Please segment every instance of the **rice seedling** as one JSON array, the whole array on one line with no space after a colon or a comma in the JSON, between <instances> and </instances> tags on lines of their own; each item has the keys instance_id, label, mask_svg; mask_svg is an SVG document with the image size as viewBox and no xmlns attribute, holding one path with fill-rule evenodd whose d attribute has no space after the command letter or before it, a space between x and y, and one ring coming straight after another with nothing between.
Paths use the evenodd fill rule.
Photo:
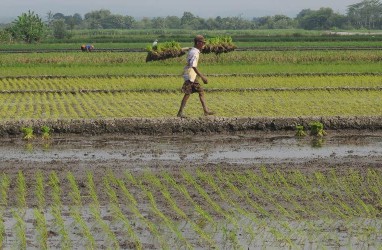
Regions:
<instances>
[{"instance_id":1,"label":"rice seedling","mask_svg":"<svg viewBox=\"0 0 382 250\"><path fill-rule=\"evenodd\" d=\"M249 246L255 237L260 235L260 232L258 230L254 231L254 226L260 225L262 223L260 219L255 215L246 209L242 207L241 202L234 201L231 195L233 191L240 199L244 198L242 192L237 189L230 181L225 174L224 174L219 170L216 175L221 185L220 187L211 175L207 173L203 173L199 171L197 173L200 179L205 180L206 184L210 185L215 192L220 196L222 200L228 203L233 208L235 212L237 212L245 218L250 220L248 222L244 222L240 225L249 236L250 241L248 242ZM225 189L221 187L225 185L229 188L226 195ZM234 235L231 235L230 238L233 242L237 242L237 239L233 240ZM236 227L235 232L240 231Z\"/></svg>"},{"instance_id":2,"label":"rice seedling","mask_svg":"<svg viewBox=\"0 0 382 250\"><path fill-rule=\"evenodd\" d=\"M327 134L326 133L324 130L324 127L322 123L317 121L316 121L309 123L310 129L310 134L316 136L321 137Z\"/></svg>"},{"instance_id":3,"label":"rice seedling","mask_svg":"<svg viewBox=\"0 0 382 250\"><path fill-rule=\"evenodd\" d=\"M145 186L142 183L142 181L135 181L136 185L144 192L149 201L151 210L155 216L157 216L165 226L173 232L176 237L176 242L178 242L173 244L179 244L187 249L191 249L193 248L189 241L185 238L181 232L176 224L165 214L160 210L152 192Z\"/></svg>"},{"instance_id":4,"label":"rice seedling","mask_svg":"<svg viewBox=\"0 0 382 250\"><path fill-rule=\"evenodd\" d=\"M37 199L37 206L40 211L44 211L46 205L45 200L45 180L42 172L41 171L37 171L36 176L35 174L36 182L35 192Z\"/></svg>"},{"instance_id":5,"label":"rice seedling","mask_svg":"<svg viewBox=\"0 0 382 250\"><path fill-rule=\"evenodd\" d=\"M233 42L233 41L232 37L228 36L220 36L218 37L210 38L206 40L206 43L203 49L202 48L202 53L207 53L205 54L212 53L216 53L214 54L219 55L222 53L227 53L235 50L237 47Z\"/></svg>"},{"instance_id":6,"label":"rice seedling","mask_svg":"<svg viewBox=\"0 0 382 250\"><path fill-rule=\"evenodd\" d=\"M99 202L93 178L93 176L89 171L87 174L87 186L89 190L89 194L92 199L92 203L90 205L90 212L96 222L102 230L105 235L106 239L106 242L110 242L108 247L112 247L114 249L119 249L119 243L117 238L113 231L110 228L109 224L104 221L101 217L100 205Z\"/></svg>"},{"instance_id":7,"label":"rice seedling","mask_svg":"<svg viewBox=\"0 0 382 250\"><path fill-rule=\"evenodd\" d=\"M135 216L147 227L150 232L158 241L162 249L168 249L170 248L168 243L161 233L159 231L159 227L154 223L150 220L145 217L138 208L138 202L128 189L125 184L121 179L117 179L118 186L120 187L123 194L126 199L126 203ZM135 186L137 184L134 177L130 173L126 171L125 175L127 179L133 181Z\"/></svg>"},{"instance_id":8,"label":"rice seedling","mask_svg":"<svg viewBox=\"0 0 382 250\"><path fill-rule=\"evenodd\" d=\"M72 249L72 243L69 234L69 232L65 225L65 221L63 217L62 216L62 209L61 194L60 181L56 173L54 171L50 173L49 178L49 184L52 190L52 195L53 203L51 207L51 213L54 219L54 224L57 228L61 241L60 247L63 249Z\"/></svg>"},{"instance_id":9,"label":"rice seedling","mask_svg":"<svg viewBox=\"0 0 382 250\"><path fill-rule=\"evenodd\" d=\"M50 139L51 137L50 131L52 130L47 126L45 125L41 127L42 138L45 139Z\"/></svg>"},{"instance_id":10,"label":"rice seedling","mask_svg":"<svg viewBox=\"0 0 382 250\"><path fill-rule=\"evenodd\" d=\"M209 247L215 248L216 244L209 234L199 227L199 225L195 223L194 222L176 203L172 197L171 193L169 191L166 186L162 184L160 180L154 175L147 172L146 171L145 176L145 177L155 188L159 189L171 208L173 210L182 218L190 224L193 229L200 237L202 239L207 243Z\"/></svg>"},{"instance_id":11,"label":"rice seedling","mask_svg":"<svg viewBox=\"0 0 382 250\"><path fill-rule=\"evenodd\" d=\"M185 54L185 50L183 50L179 43L174 41L170 42L159 43L157 46L147 46L146 50L147 50L148 53L146 58L146 62L154 61L159 60L164 60L170 58L179 57Z\"/></svg>"},{"instance_id":12,"label":"rice seedling","mask_svg":"<svg viewBox=\"0 0 382 250\"><path fill-rule=\"evenodd\" d=\"M20 210L24 209L27 207L26 200L26 189L27 189L26 185L26 181L22 171L18 171L18 174L16 182L17 182L17 200L18 204L17 205Z\"/></svg>"},{"instance_id":13,"label":"rice seedling","mask_svg":"<svg viewBox=\"0 0 382 250\"><path fill-rule=\"evenodd\" d=\"M10 181L9 177L5 174L2 174L1 178L0 187L1 200L0 201L0 218L3 218L4 212L7 206L8 202L8 193L10 186ZM4 220L2 219L0 219L0 248L4 248L5 229Z\"/></svg>"},{"instance_id":14,"label":"rice seedling","mask_svg":"<svg viewBox=\"0 0 382 250\"><path fill-rule=\"evenodd\" d=\"M202 229L206 223L211 226L212 226L213 230L216 231L218 225L217 224L210 213L204 209L193 199L185 186L181 183L177 183L171 175L167 172L165 172L164 174L163 172L163 177L168 183L171 186L177 190L193 205L195 210L199 215L201 218L200 222L204 224L203 225L199 225Z\"/></svg>"},{"instance_id":15,"label":"rice seedling","mask_svg":"<svg viewBox=\"0 0 382 250\"><path fill-rule=\"evenodd\" d=\"M32 127L22 127L21 130L23 134L23 139L28 140L30 140L34 138L35 137L34 135L34 131Z\"/></svg>"},{"instance_id":16,"label":"rice seedling","mask_svg":"<svg viewBox=\"0 0 382 250\"><path fill-rule=\"evenodd\" d=\"M68 172L67 176L68 182L69 180L71 191L70 189L69 195L71 198L73 206L72 204L70 207L70 214L81 230L84 239L86 239L87 244L87 248L91 249L95 249L96 248L96 244L95 239L89 227L82 217L81 214L82 205L81 196L77 183L72 173Z\"/></svg>"},{"instance_id":17,"label":"rice seedling","mask_svg":"<svg viewBox=\"0 0 382 250\"><path fill-rule=\"evenodd\" d=\"M136 249L142 249L143 247L141 242L139 238L136 234L129 219L124 215L119 206L118 198L116 193L113 189L110 184L110 178L114 179L110 173L108 176L104 177L103 182L105 188L110 201L110 208L112 212L113 216L115 220L121 222L124 227L124 229L128 236L130 240L134 245Z\"/></svg>"},{"instance_id":18,"label":"rice seedling","mask_svg":"<svg viewBox=\"0 0 382 250\"><path fill-rule=\"evenodd\" d=\"M36 208L32 211L34 211L34 217L36 221L36 227L38 234L38 238L39 248L44 250L48 249L48 235L47 224L46 219L43 212L38 208Z\"/></svg>"},{"instance_id":19,"label":"rice seedling","mask_svg":"<svg viewBox=\"0 0 382 250\"><path fill-rule=\"evenodd\" d=\"M294 134L298 137L302 137L307 135L306 134L304 130L304 126L302 125L296 125L296 134Z\"/></svg>"},{"instance_id":20,"label":"rice seedling","mask_svg":"<svg viewBox=\"0 0 382 250\"><path fill-rule=\"evenodd\" d=\"M15 248L24 250L27 249L26 230L26 224L24 220L23 216L20 215L20 211L18 210L12 210L12 213L13 217L16 221L15 226L14 224L14 229L16 237L16 243Z\"/></svg>"}]
</instances>

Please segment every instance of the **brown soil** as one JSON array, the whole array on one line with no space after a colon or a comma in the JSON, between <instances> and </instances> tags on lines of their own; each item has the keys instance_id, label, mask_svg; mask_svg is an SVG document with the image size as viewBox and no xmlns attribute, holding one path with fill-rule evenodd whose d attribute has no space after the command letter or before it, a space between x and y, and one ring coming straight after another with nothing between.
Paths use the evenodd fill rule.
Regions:
<instances>
[{"instance_id":1,"label":"brown soil","mask_svg":"<svg viewBox=\"0 0 382 250\"><path fill-rule=\"evenodd\" d=\"M297 117L287 118L251 117L228 118L210 116L212 117L189 118L185 119L177 118L132 118L108 119L48 120L31 120L11 121L0 123L0 136L4 137L21 134L20 127L31 126L38 132L42 126L47 126L51 128L54 133L61 134L96 134L117 133L133 135L159 135L190 134L220 134L242 132L265 131L294 131L297 124L302 125L308 130L310 122L317 121L323 123L324 129L333 130L347 130L351 129L376 131L382 129L382 116L366 116L344 117L340 116L326 117Z\"/></svg>"}]
</instances>

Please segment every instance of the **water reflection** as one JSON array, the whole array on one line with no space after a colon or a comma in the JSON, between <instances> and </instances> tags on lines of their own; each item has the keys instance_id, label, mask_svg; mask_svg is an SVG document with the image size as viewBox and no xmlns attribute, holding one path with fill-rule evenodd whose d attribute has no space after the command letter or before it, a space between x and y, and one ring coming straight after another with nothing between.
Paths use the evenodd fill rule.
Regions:
<instances>
[{"instance_id":1,"label":"water reflection","mask_svg":"<svg viewBox=\"0 0 382 250\"><path fill-rule=\"evenodd\" d=\"M88 161L95 160L159 161L169 161L186 162L199 161L204 163L229 162L235 163L272 161L272 159L308 159L320 157L328 157L367 156L371 154L377 156L382 156L382 136L372 134L359 136L353 135L314 137L308 136L303 138L281 135L268 135L263 137L256 135L222 135L200 136L173 136L161 137L139 136L134 137L121 135L91 137L71 136L54 137L47 141L25 141L18 138L0 140L0 153L3 159L13 159L33 161L72 160Z\"/></svg>"}]
</instances>

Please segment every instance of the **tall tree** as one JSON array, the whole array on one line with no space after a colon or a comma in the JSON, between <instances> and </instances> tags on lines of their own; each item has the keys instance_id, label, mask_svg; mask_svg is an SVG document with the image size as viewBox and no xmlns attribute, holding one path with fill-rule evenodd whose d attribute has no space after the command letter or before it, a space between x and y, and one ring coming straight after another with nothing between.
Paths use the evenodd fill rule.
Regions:
<instances>
[{"instance_id":1,"label":"tall tree","mask_svg":"<svg viewBox=\"0 0 382 250\"><path fill-rule=\"evenodd\" d=\"M58 39L62 39L66 37L67 36L67 32L66 25L63 19L53 20L53 36Z\"/></svg>"},{"instance_id":2,"label":"tall tree","mask_svg":"<svg viewBox=\"0 0 382 250\"><path fill-rule=\"evenodd\" d=\"M29 9L28 13L24 13L16 19L10 29L11 34L15 39L19 39L24 41L28 43L37 42L39 42L42 38L44 34L45 30L45 26L41 18L36 14L32 11L32 13Z\"/></svg>"},{"instance_id":3,"label":"tall tree","mask_svg":"<svg viewBox=\"0 0 382 250\"><path fill-rule=\"evenodd\" d=\"M381 28L382 18L382 4L377 0L363 0L365 1L348 6L347 14L350 21L353 26L357 28L365 28L372 29Z\"/></svg>"}]
</instances>

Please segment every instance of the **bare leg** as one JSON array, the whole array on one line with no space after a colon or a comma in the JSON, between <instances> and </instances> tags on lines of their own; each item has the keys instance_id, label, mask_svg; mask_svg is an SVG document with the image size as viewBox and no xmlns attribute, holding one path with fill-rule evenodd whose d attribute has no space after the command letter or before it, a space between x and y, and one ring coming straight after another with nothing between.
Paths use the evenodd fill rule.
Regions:
<instances>
[{"instance_id":1,"label":"bare leg","mask_svg":"<svg viewBox=\"0 0 382 250\"><path fill-rule=\"evenodd\" d=\"M190 94L185 94L181 102L181 105L177 115L179 117L184 117L183 112L185 106L190 96Z\"/></svg>"},{"instance_id":2,"label":"bare leg","mask_svg":"<svg viewBox=\"0 0 382 250\"><path fill-rule=\"evenodd\" d=\"M210 111L209 110L207 106L206 103L204 96L204 92L200 92L199 94L199 98L202 105L204 111L204 115L212 115L215 113Z\"/></svg>"}]
</instances>

